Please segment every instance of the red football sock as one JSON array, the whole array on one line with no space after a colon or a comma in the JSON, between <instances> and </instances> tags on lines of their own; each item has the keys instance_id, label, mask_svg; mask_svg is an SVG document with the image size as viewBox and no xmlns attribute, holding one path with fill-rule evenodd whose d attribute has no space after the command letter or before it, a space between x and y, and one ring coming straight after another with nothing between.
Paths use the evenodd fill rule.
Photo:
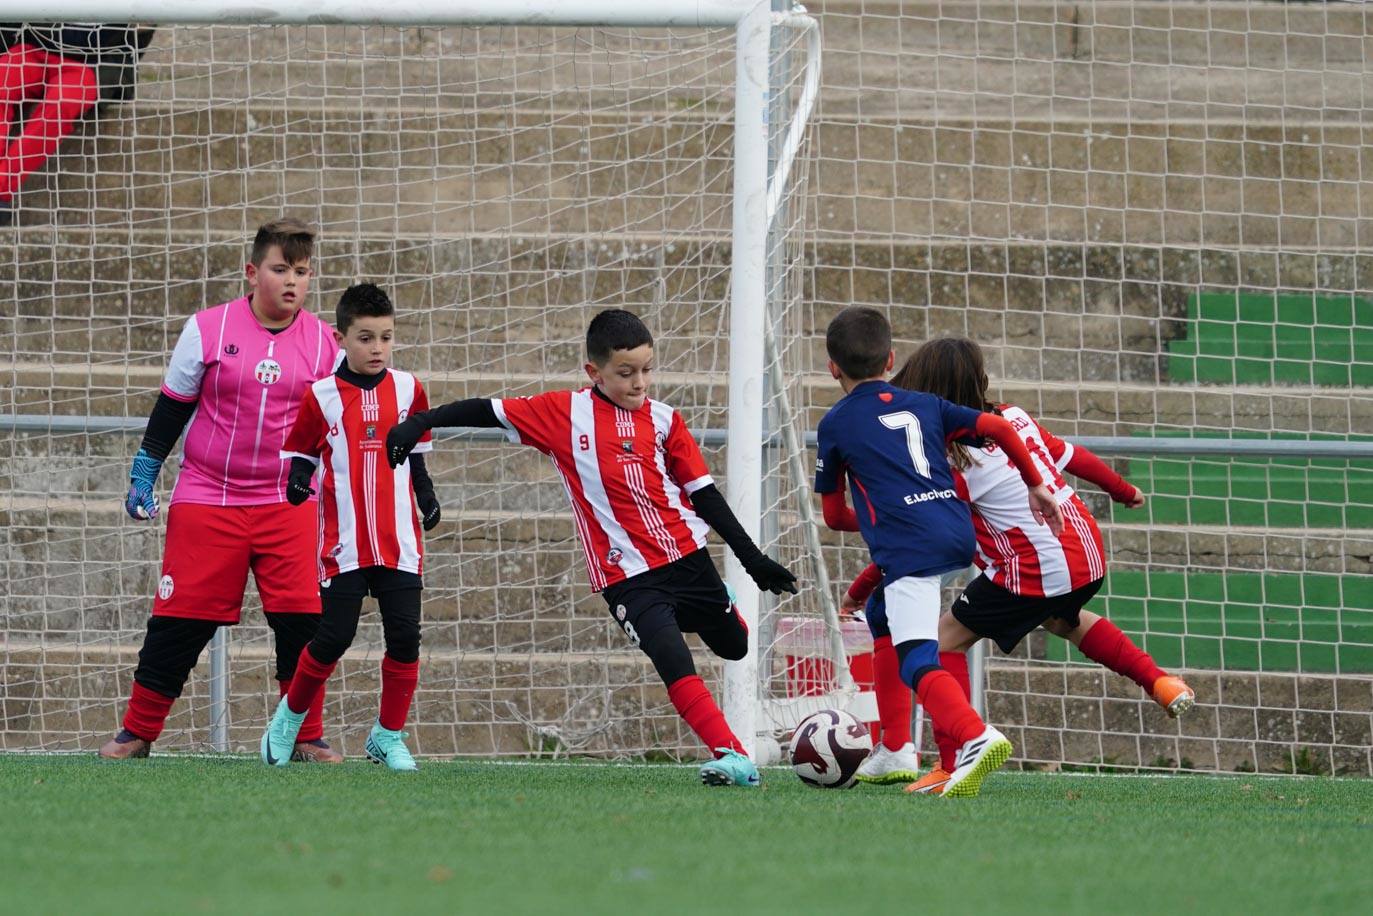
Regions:
<instances>
[{"instance_id":1,"label":"red football sock","mask_svg":"<svg viewBox=\"0 0 1373 916\"><path fill-rule=\"evenodd\" d=\"M967 700L971 700L970 678L966 654L961 652L941 652L939 656L940 664L957 682ZM932 724L933 736L939 751L941 768L948 772L952 771L957 752L961 744L940 727Z\"/></svg>"},{"instance_id":2,"label":"red football sock","mask_svg":"<svg viewBox=\"0 0 1373 916\"><path fill-rule=\"evenodd\" d=\"M418 683L419 661L409 662L400 662L384 654L381 664L381 692L379 722L383 728L398 731L404 727L408 713Z\"/></svg>"},{"instance_id":3,"label":"red football sock","mask_svg":"<svg viewBox=\"0 0 1373 916\"><path fill-rule=\"evenodd\" d=\"M1107 619L1101 617L1085 634L1078 648L1088 658L1134 681L1149 693L1157 679L1167 674L1155 664L1151 656L1138 647L1117 627Z\"/></svg>"},{"instance_id":4,"label":"red football sock","mask_svg":"<svg viewBox=\"0 0 1373 916\"><path fill-rule=\"evenodd\" d=\"M985 724L969 703L956 679L947 671L940 669L929 672L921 679L917 692L918 699L930 716L932 722L954 742L956 748L980 735L985 729Z\"/></svg>"},{"instance_id":5,"label":"red football sock","mask_svg":"<svg viewBox=\"0 0 1373 916\"><path fill-rule=\"evenodd\" d=\"M669 698L682 718L714 754L717 748L729 748L744 754L744 748L729 727L724 716L699 675L688 675L668 686Z\"/></svg>"},{"instance_id":6,"label":"red football sock","mask_svg":"<svg viewBox=\"0 0 1373 916\"><path fill-rule=\"evenodd\" d=\"M286 692L287 707L294 713L306 712L308 721L309 714L317 699L323 696L324 685L338 663L323 664L314 658L307 645L300 654L295 674Z\"/></svg>"},{"instance_id":7,"label":"red football sock","mask_svg":"<svg viewBox=\"0 0 1373 916\"><path fill-rule=\"evenodd\" d=\"M166 718L176 699L147 688L135 681L133 685L130 699L123 721L123 728L139 738L151 743L159 737L163 730Z\"/></svg>"},{"instance_id":8,"label":"red football sock","mask_svg":"<svg viewBox=\"0 0 1373 916\"><path fill-rule=\"evenodd\" d=\"M304 742L322 739L323 734L322 715L326 692L326 686L321 684L316 693L315 697L308 710L297 737L297 742ZM286 696L291 683L288 679L279 682L280 696Z\"/></svg>"},{"instance_id":9,"label":"red football sock","mask_svg":"<svg viewBox=\"0 0 1373 916\"><path fill-rule=\"evenodd\" d=\"M907 684L901 679L897 654L889 635L874 640L873 659L874 685L881 728L882 743L889 750L896 751L912 740L910 727L913 702L912 692Z\"/></svg>"}]
</instances>

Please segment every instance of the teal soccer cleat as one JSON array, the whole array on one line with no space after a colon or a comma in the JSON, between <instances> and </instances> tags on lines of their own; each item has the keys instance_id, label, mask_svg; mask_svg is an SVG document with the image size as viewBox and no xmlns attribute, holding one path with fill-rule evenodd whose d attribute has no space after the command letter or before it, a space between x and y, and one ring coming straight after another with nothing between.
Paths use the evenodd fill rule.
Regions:
<instances>
[{"instance_id":1,"label":"teal soccer cleat","mask_svg":"<svg viewBox=\"0 0 1373 916\"><path fill-rule=\"evenodd\" d=\"M415 771L419 768L404 741L408 733L386 729L378 722L372 728L365 745L366 756L375 763L384 764L392 771Z\"/></svg>"},{"instance_id":2,"label":"teal soccer cleat","mask_svg":"<svg viewBox=\"0 0 1373 916\"><path fill-rule=\"evenodd\" d=\"M710 786L727 786L760 787L761 777L754 763L746 756L734 750L726 748L717 748L716 753L722 753L721 757L702 764L699 771L703 784Z\"/></svg>"},{"instance_id":3,"label":"teal soccer cleat","mask_svg":"<svg viewBox=\"0 0 1373 916\"><path fill-rule=\"evenodd\" d=\"M260 753L262 761L270 766L283 767L288 766L295 748L296 739L306 713L294 713L288 707L286 698L282 697L261 740Z\"/></svg>"}]
</instances>

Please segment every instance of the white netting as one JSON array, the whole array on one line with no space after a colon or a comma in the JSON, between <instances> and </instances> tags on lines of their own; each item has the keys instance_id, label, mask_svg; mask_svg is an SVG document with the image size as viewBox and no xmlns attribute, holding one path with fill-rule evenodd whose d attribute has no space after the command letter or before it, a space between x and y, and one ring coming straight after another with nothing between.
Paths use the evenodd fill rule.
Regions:
<instances>
[{"instance_id":1,"label":"white netting","mask_svg":"<svg viewBox=\"0 0 1373 916\"><path fill-rule=\"evenodd\" d=\"M815 253L808 338L817 350L828 317L850 303L874 304L892 317L899 359L932 334L967 334L985 346L995 390L1063 435L1366 439L1373 416L1373 274L1364 254L1372 228L1366 155L1369 14L1364 4L945 2L824 3L825 79L817 137ZM1090 497L1111 553L1106 598L1095 603L1168 667L1183 669L1198 689L1201 706L1179 724L1166 719L1135 685L1035 637L1012 658L993 657L987 683L990 720L1009 729L1021 759L1032 765L1082 764L1369 773L1373 678L1373 589L1368 585L1373 474L1369 461L1159 457L1112 462L1153 497L1148 509L1131 512ZM816 356L804 404L821 409L839 395ZM856 537L840 551L845 585L865 561Z\"/></svg>"},{"instance_id":2,"label":"white netting","mask_svg":"<svg viewBox=\"0 0 1373 916\"><path fill-rule=\"evenodd\" d=\"M418 374L435 402L476 395L515 395L580 384L585 323L600 309L620 305L643 315L657 337L657 397L679 407L692 429L723 431L727 358L735 61L734 32L548 28L177 27L160 29L138 67L134 99L100 107L16 199L13 244L2 258L7 305L0 326L10 413L146 418L172 346L187 314L240 295L247 240L260 222L286 212L322 228L311 308L328 317L342 288L361 279L382 283L399 305L397 365ZM421 754L697 752L652 671L589 591L562 484L538 453L492 442L443 442L431 463L446 522L428 538L423 670L411 727ZM54 427L7 436L3 469L6 561L0 748L87 748L116 729L158 573L162 528L125 519L121 499L137 436ZM230 746L251 746L275 697L269 635L252 600L231 642ZM353 752L375 711L381 630L370 613L331 688L327 730ZM206 665L202 662L158 747L196 747L206 742ZM779 98L795 95L805 54L789 55L798 33L777 30ZM724 463L718 435L706 456L723 481ZM800 232L803 207L793 206L787 233ZM159 483L165 495L176 476L172 460Z\"/></svg>"}]
</instances>

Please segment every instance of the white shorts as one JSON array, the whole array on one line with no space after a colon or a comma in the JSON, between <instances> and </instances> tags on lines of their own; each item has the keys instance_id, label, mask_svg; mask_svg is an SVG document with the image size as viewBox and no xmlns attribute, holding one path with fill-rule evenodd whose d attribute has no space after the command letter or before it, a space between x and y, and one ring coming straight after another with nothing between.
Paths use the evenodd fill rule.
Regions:
<instances>
[{"instance_id":1,"label":"white shorts","mask_svg":"<svg viewBox=\"0 0 1373 916\"><path fill-rule=\"evenodd\" d=\"M937 640L939 619L942 611L941 596L941 575L919 577L907 576L885 586L884 591L887 619L893 645L914 640Z\"/></svg>"}]
</instances>

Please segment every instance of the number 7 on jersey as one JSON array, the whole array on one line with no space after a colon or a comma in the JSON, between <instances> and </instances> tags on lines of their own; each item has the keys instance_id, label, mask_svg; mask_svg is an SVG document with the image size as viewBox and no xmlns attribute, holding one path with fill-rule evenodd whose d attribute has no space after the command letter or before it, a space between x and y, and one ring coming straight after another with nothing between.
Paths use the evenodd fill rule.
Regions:
<instances>
[{"instance_id":1,"label":"number 7 on jersey","mask_svg":"<svg viewBox=\"0 0 1373 916\"><path fill-rule=\"evenodd\" d=\"M915 470L921 476L927 479L931 477L930 468L924 447L921 425L918 418L907 410L880 415L878 418L886 428L896 430L905 429L907 445Z\"/></svg>"}]
</instances>

